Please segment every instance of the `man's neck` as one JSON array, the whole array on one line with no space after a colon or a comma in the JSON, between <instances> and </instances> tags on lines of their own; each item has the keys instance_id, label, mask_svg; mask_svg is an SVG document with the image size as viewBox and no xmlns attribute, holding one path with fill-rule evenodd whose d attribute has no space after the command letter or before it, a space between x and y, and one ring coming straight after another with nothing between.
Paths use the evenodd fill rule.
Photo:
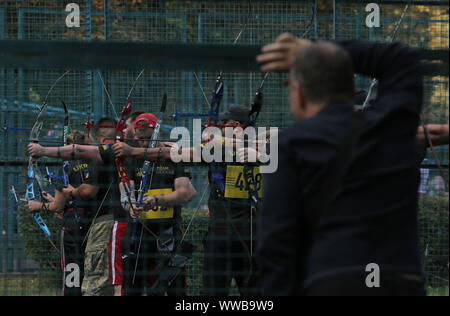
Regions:
<instances>
[{"instance_id":1,"label":"man's neck","mask_svg":"<svg viewBox=\"0 0 450 316\"><path fill-rule=\"evenodd\" d=\"M317 115L326 105L326 103L325 102L317 103L309 102L305 110L305 118L311 118Z\"/></svg>"}]
</instances>

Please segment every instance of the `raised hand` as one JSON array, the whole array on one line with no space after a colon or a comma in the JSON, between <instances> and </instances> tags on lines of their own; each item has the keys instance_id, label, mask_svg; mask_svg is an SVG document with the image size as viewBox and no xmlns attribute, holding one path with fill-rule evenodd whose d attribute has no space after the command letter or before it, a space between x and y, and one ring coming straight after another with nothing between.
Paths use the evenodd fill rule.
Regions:
<instances>
[{"instance_id":1,"label":"raised hand","mask_svg":"<svg viewBox=\"0 0 450 316\"><path fill-rule=\"evenodd\" d=\"M258 55L256 59L258 63L262 64L261 71L266 72L281 71L289 71L295 59L297 53L302 49L311 45L312 43L311 41L297 38L292 35L288 33L284 33L279 36L274 43L268 44L262 48L262 54Z\"/></svg>"}]
</instances>

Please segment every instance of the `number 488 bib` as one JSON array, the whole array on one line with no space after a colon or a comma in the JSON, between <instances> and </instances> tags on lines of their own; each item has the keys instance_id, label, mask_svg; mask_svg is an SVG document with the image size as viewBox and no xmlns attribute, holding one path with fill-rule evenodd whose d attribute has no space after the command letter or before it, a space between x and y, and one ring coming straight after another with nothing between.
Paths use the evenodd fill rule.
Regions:
<instances>
[{"instance_id":1,"label":"number 488 bib","mask_svg":"<svg viewBox=\"0 0 450 316\"><path fill-rule=\"evenodd\" d=\"M225 183L225 191L224 198L244 199L248 199L249 195L246 186L246 182L245 182L243 166L235 165L237 166L229 165L227 167ZM259 196L262 197L262 179L261 175L259 171L259 167L254 167L254 177L256 184Z\"/></svg>"}]
</instances>

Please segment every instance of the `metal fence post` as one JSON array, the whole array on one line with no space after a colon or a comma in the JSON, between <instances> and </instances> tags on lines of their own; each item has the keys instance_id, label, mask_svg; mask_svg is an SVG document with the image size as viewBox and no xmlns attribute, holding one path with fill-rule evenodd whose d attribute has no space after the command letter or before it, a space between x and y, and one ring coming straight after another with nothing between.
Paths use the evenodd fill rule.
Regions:
<instances>
[{"instance_id":1,"label":"metal fence post","mask_svg":"<svg viewBox=\"0 0 450 316\"><path fill-rule=\"evenodd\" d=\"M108 7L109 3L108 0L104 0L104 40L105 42L109 40L109 26ZM105 110L102 112L107 114L107 116L111 116L115 109L112 109L107 97L103 97L103 109ZM109 87L109 82L110 72L109 70L105 70L104 81L105 86L108 91L112 91Z\"/></svg>"},{"instance_id":2,"label":"metal fence post","mask_svg":"<svg viewBox=\"0 0 450 316\"><path fill-rule=\"evenodd\" d=\"M8 211L6 215L7 220L6 223L6 241L7 245L6 256L6 270L11 273L14 269L14 213ZM9 108L14 106L14 80L15 78L14 73L14 69L8 69L6 72L6 88L7 110L9 113ZM7 142L6 148L12 148L13 144L13 137L8 137ZM5 150L6 158L10 159L15 156L9 150ZM12 117L12 114L8 113L6 116L10 122ZM8 190L5 191L4 187L0 187L1 192L8 192ZM6 175L2 171L2 176ZM7 185L9 182L7 180Z\"/></svg>"},{"instance_id":3,"label":"metal fence post","mask_svg":"<svg viewBox=\"0 0 450 316\"><path fill-rule=\"evenodd\" d=\"M87 108L87 116L90 117L92 113L92 108L94 101L93 84L94 70L86 70L85 79L86 77L85 92L86 96L85 97ZM92 7L91 0L86 0L86 32L85 36L87 41L91 41L92 31ZM95 92L95 87L94 90Z\"/></svg>"},{"instance_id":4,"label":"metal fence post","mask_svg":"<svg viewBox=\"0 0 450 316\"><path fill-rule=\"evenodd\" d=\"M339 39L337 37L337 4L336 0L333 0L333 39L335 40Z\"/></svg>"},{"instance_id":5,"label":"metal fence post","mask_svg":"<svg viewBox=\"0 0 450 316\"><path fill-rule=\"evenodd\" d=\"M3 214L0 213L0 273L3 273L3 250L4 252L3 229L4 222L3 219ZM4 39L4 20L5 16L4 12L5 12L3 8L0 8L0 39ZM4 69L0 69L0 82L5 82L4 73ZM0 145L0 149L2 150L2 153L4 153L5 139L5 137L3 137L2 145ZM3 84L1 85L0 86L0 95L5 95ZM4 123L3 122L3 111L1 116L0 124ZM0 187L0 198L3 194L3 191ZM0 168L0 169L0 177L2 174L3 167ZM0 207L4 207L3 206L0 202Z\"/></svg>"}]
</instances>

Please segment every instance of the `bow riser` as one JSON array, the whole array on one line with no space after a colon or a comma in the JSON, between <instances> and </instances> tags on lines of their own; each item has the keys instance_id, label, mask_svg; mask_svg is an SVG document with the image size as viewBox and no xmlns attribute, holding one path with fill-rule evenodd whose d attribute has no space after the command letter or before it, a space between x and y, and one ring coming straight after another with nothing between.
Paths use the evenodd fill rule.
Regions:
<instances>
[{"instance_id":1,"label":"bow riser","mask_svg":"<svg viewBox=\"0 0 450 316\"><path fill-rule=\"evenodd\" d=\"M138 192L138 208L143 204L143 198L145 193L151 185L149 181L149 177L151 173L150 171L154 169L154 164L147 160L144 163L142 170L142 176L140 186ZM152 135L151 140L148 147L150 149L155 148L157 144L161 128L163 121L164 115L167 105L167 96L168 95L164 94L162 105L160 111L158 115L158 119Z\"/></svg>"},{"instance_id":2,"label":"bow riser","mask_svg":"<svg viewBox=\"0 0 450 316\"><path fill-rule=\"evenodd\" d=\"M43 206L44 210L46 209L43 196L43 178L38 168L37 160L30 156L27 177L26 200L30 201L35 199L35 195L33 183L33 179L36 181ZM50 95L57 83L65 77L72 70L68 70L58 77L49 89L45 98L43 104L37 117L34 125L30 133L30 143L38 143L40 134L43 126L44 119L47 113L47 105L48 99ZM59 253L58 249L52 241L51 238L51 234L49 229L45 222L40 215L39 212L34 212L33 217L35 221L43 232L54 249Z\"/></svg>"}]
</instances>

